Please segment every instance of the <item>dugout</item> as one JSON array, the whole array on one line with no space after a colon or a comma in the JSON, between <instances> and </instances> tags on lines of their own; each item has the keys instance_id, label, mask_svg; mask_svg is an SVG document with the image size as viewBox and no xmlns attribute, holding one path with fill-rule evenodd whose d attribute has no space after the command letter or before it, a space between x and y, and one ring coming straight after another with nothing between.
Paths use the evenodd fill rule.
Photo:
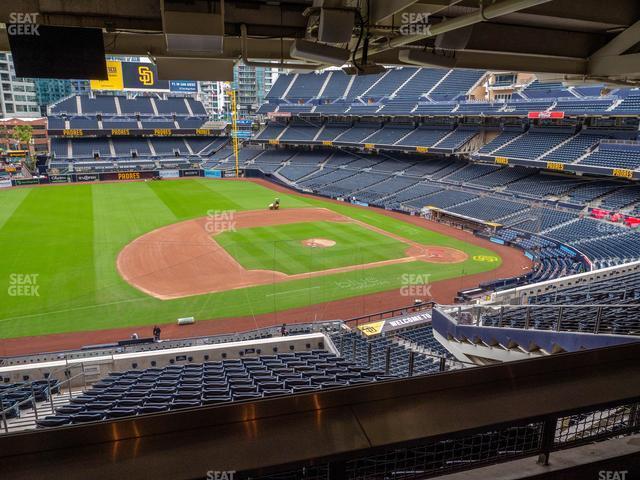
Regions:
<instances>
[{"instance_id":1,"label":"dugout","mask_svg":"<svg viewBox=\"0 0 640 480\"><path fill-rule=\"evenodd\" d=\"M426 206L421 209L421 215L426 218L434 221L452 226L459 229L475 232L482 232L488 234L493 234L503 225L493 222L484 221L459 214L450 212L434 206Z\"/></svg>"}]
</instances>

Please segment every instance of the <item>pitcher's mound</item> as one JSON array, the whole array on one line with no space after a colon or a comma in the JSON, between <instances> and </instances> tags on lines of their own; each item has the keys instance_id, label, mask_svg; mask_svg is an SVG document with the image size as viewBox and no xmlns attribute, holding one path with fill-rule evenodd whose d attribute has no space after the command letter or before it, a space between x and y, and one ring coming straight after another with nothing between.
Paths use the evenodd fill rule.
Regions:
<instances>
[{"instance_id":1,"label":"pitcher's mound","mask_svg":"<svg viewBox=\"0 0 640 480\"><path fill-rule=\"evenodd\" d=\"M319 238L313 238L307 239L300 242L305 246L313 248L326 248L334 246L336 242L332 240Z\"/></svg>"}]
</instances>

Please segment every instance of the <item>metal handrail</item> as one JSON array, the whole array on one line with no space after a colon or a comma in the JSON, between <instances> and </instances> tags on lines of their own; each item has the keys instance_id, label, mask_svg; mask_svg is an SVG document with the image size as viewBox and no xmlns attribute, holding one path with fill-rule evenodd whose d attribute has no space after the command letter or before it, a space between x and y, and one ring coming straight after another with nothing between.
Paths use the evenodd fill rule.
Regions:
<instances>
[{"instance_id":1,"label":"metal handrail","mask_svg":"<svg viewBox=\"0 0 640 480\"><path fill-rule=\"evenodd\" d=\"M5 434L9 433L7 417L8 412L16 408L20 408L20 406L30 402L34 411L35 420L38 420L37 402L36 401L35 394L33 386L33 382L31 382L31 395L27 398L8 407L0 411L0 417L2 420L3 429ZM69 398L72 399L71 381L81 376L85 379L85 388L86 386L86 382L84 368L81 372L62 381L58 381L54 386L60 389L66 384L69 384ZM46 389L49 395L49 402L52 413L54 413L54 408L52 394L52 386L50 382ZM3 404L2 398L0 396L0 408Z\"/></svg>"}]
</instances>

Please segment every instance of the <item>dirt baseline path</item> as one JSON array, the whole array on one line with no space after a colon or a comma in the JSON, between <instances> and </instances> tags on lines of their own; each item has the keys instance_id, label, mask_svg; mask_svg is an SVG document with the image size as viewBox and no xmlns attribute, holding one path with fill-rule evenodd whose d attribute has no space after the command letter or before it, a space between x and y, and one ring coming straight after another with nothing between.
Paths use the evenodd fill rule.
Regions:
<instances>
[{"instance_id":1,"label":"dirt baseline path","mask_svg":"<svg viewBox=\"0 0 640 480\"><path fill-rule=\"evenodd\" d=\"M324 208L300 208L293 209L235 212L231 215L222 213L214 217L205 217L181 222L157 229L140 237L123 248L117 259L117 268L122 277L133 286L154 297L165 300L287 281L321 276L414 261L423 261L431 263L457 263L467 260L467 254L454 248L421 245L362 222L357 221ZM406 257L292 275L270 270L247 270L230 254L214 240L217 233L229 230L315 221L325 221L353 223L407 244Z\"/></svg>"}]
</instances>

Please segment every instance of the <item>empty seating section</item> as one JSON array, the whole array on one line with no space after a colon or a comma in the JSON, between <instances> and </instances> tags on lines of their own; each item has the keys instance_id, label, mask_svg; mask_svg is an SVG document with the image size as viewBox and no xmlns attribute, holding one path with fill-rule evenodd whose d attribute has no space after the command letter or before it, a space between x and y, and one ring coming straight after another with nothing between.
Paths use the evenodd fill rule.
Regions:
<instances>
[{"instance_id":1,"label":"empty seating section","mask_svg":"<svg viewBox=\"0 0 640 480\"><path fill-rule=\"evenodd\" d=\"M81 96L80 101L83 114L112 113L116 113L116 108L114 98L114 96L97 95L94 99L87 96Z\"/></svg>"},{"instance_id":2,"label":"empty seating section","mask_svg":"<svg viewBox=\"0 0 640 480\"><path fill-rule=\"evenodd\" d=\"M468 91L484 76L486 72L481 70L461 69L453 69L429 94L431 98L437 101L451 100L461 94L464 95Z\"/></svg>"},{"instance_id":3,"label":"empty seating section","mask_svg":"<svg viewBox=\"0 0 640 480\"><path fill-rule=\"evenodd\" d=\"M531 233L539 233L568 222L577 219L577 215L570 212L545 208L531 208L509 219L506 224L513 228L525 231Z\"/></svg>"},{"instance_id":4,"label":"empty seating section","mask_svg":"<svg viewBox=\"0 0 640 480\"><path fill-rule=\"evenodd\" d=\"M97 154L102 157L109 157L111 154L109 144L102 139L84 138L80 138L71 140L72 144L72 153L73 157L93 157Z\"/></svg>"},{"instance_id":5,"label":"empty seating section","mask_svg":"<svg viewBox=\"0 0 640 480\"><path fill-rule=\"evenodd\" d=\"M453 151L457 149L465 144L477 135L478 131L474 129L468 129L458 128L450 134L435 145L439 149L444 149Z\"/></svg>"},{"instance_id":6,"label":"empty seating section","mask_svg":"<svg viewBox=\"0 0 640 480\"><path fill-rule=\"evenodd\" d=\"M159 114L169 114L188 115L189 111L185 102L185 98L170 97L165 100L155 102L157 109Z\"/></svg>"},{"instance_id":7,"label":"empty seating section","mask_svg":"<svg viewBox=\"0 0 640 480\"><path fill-rule=\"evenodd\" d=\"M182 139L160 138L152 138L151 141L153 146L156 153L160 155L174 155L176 152L181 155L188 155L189 153L188 149Z\"/></svg>"},{"instance_id":8,"label":"empty seating section","mask_svg":"<svg viewBox=\"0 0 640 480\"><path fill-rule=\"evenodd\" d=\"M128 139L120 138L113 138L112 142L117 156L126 157L131 156L134 151L139 155L143 156L147 155L151 155L151 150L146 139L142 138L132 138Z\"/></svg>"},{"instance_id":9,"label":"empty seating section","mask_svg":"<svg viewBox=\"0 0 640 480\"><path fill-rule=\"evenodd\" d=\"M538 198L550 195L560 195L565 193L584 182L578 179L575 179L538 173L518 180L506 185L506 191L519 193Z\"/></svg>"},{"instance_id":10,"label":"empty seating section","mask_svg":"<svg viewBox=\"0 0 640 480\"><path fill-rule=\"evenodd\" d=\"M281 140L286 141L313 141L314 137L318 134L319 130L319 126L305 125L290 125L280 138Z\"/></svg>"},{"instance_id":11,"label":"empty seating section","mask_svg":"<svg viewBox=\"0 0 640 480\"><path fill-rule=\"evenodd\" d=\"M206 117L186 117L182 118L176 118L180 128L191 129L197 129L201 127L206 121Z\"/></svg>"},{"instance_id":12,"label":"empty seating section","mask_svg":"<svg viewBox=\"0 0 640 480\"><path fill-rule=\"evenodd\" d=\"M447 71L443 69L420 68L410 81L406 83L397 91L396 96L400 98L404 98L417 100L433 88L441 78L445 75Z\"/></svg>"},{"instance_id":13,"label":"empty seating section","mask_svg":"<svg viewBox=\"0 0 640 480\"><path fill-rule=\"evenodd\" d=\"M31 398L37 402L48 401L52 395L60 393L60 381L44 379L42 380L26 381L18 383L0 383L0 403L2 410L7 410L2 414L5 419L20 417L21 411L32 406Z\"/></svg>"},{"instance_id":14,"label":"empty seating section","mask_svg":"<svg viewBox=\"0 0 640 480\"><path fill-rule=\"evenodd\" d=\"M634 142L629 144L623 143L611 143L601 142L598 149L593 153L581 159L578 163L582 165L591 165L615 168L621 168L634 170L640 168L640 143Z\"/></svg>"},{"instance_id":15,"label":"empty seating section","mask_svg":"<svg viewBox=\"0 0 640 480\"><path fill-rule=\"evenodd\" d=\"M104 129L135 129L139 128L137 120L134 118L110 117L103 117L102 124Z\"/></svg>"},{"instance_id":16,"label":"empty seating section","mask_svg":"<svg viewBox=\"0 0 640 480\"><path fill-rule=\"evenodd\" d=\"M63 99L53 104L50 108L50 112L55 115L56 114L61 114L65 113L72 114L78 114L77 103L77 97L74 95Z\"/></svg>"},{"instance_id":17,"label":"empty seating section","mask_svg":"<svg viewBox=\"0 0 640 480\"><path fill-rule=\"evenodd\" d=\"M374 115L380 109L380 105L376 104L369 104L355 103L346 111L351 114L368 115Z\"/></svg>"},{"instance_id":18,"label":"empty seating section","mask_svg":"<svg viewBox=\"0 0 640 480\"><path fill-rule=\"evenodd\" d=\"M319 98L324 99L334 100L343 97L344 94L351 78L345 74L341 71L332 71L330 74L330 78L324 90L320 93Z\"/></svg>"},{"instance_id":19,"label":"empty seating section","mask_svg":"<svg viewBox=\"0 0 640 480\"><path fill-rule=\"evenodd\" d=\"M640 202L640 186L625 186L608 195L604 196L601 200L600 207L605 209L616 210L624 208L636 203Z\"/></svg>"},{"instance_id":20,"label":"empty seating section","mask_svg":"<svg viewBox=\"0 0 640 480\"><path fill-rule=\"evenodd\" d=\"M293 80L295 75L284 74L280 74L265 97L268 100L273 99L277 99L281 98Z\"/></svg>"},{"instance_id":21,"label":"empty seating section","mask_svg":"<svg viewBox=\"0 0 640 480\"><path fill-rule=\"evenodd\" d=\"M286 98L290 100L295 100L299 99L304 100L316 97L317 96L327 77L328 72L319 74L313 73L302 75L298 75L293 84L287 93Z\"/></svg>"},{"instance_id":22,"label":"empty seating section","mask_svg":"<svg viewBox=\"0 0 640 480\"><path fill-rule=\"evenodd\" d=\"M546 236L564 242L574 242L584 240L591 238L596 238L608 236L612 236L618 234L627 233L628 229L620 225L609 223L587 218L581 218L546 232Z\"/></svg>"},{"instance_id":23,"label":"empty seating section","mask_svg":"<svg viewBox=\"0 0 640 480\"><path fill-rule=\"evenodd\" d=\"M362 75L360 76L356 76L354 77L350 87L347 87L344 97L346 101L350 102L359 97L364 93L370 88L379 80L379 75Z\"/></svg>"},{"instance_id":24,"label":"empty seating section","mask_svg":"<svg viewBox=\"0 0 640 480\"><path fill-rule=\"evenodd\" d=\"M143 128L160 129L171 129L176 128L175 121L171 118L167 118L155 117L157 118L144 119L141 121Z\"/></svg>"},{"instance_id":25,"label":"empty seating section","mask_svg":"<svg viewBox=\"0 0 640 480\"><path fill-rule=\"evenodd\" d=\"M405 189L410 188L416 184L419 180L406 177L397 176L375 184L358 192L356 196L358 200L373 204L384 206L385 205L380 200Z\"/></svg>"},{"instance_id":26,"label":"empty seating section","mask_svg":"<svg viewBox=\"0 0 640 480\"><path fill-rule=\"evenodd\" d=\"M120 107L123 114L143 114L150 115L154 114L154 111L150 101L149 97L137 96L139 97L131 98L120 97L119 100Z\"/></svg>"},{"instance_id":27,"label":"empty seating section","mask_svg":"<svg viewBox=\"0 0 640 480\"><path fill-rule=\"evenodd\" d=\"M569 202L579 205L583 205L593 201L602 196L621 186L621 184L613 181L596 181L576 187L567 193Z\"/></svg>"},{"instance_id":28,"label":"empty seating section","mask_svg":"<svg viewBox=\"0 0 640 480\"><path fill-rule=\"evenodd\" d=\"M65 119L61 117L56 117L50 116L49 118L48 116L47 128L50 129L62 129L66 128L65 123Z\"/></svg>"},{"instance_id":29,"label":"empty seating section","mask_svg":"<svg viewBox=\"0 0 640 480\"><path fill-rule=\"evenodd\" d=\"M265 139L263 140L275 139L279 136L286 127L285 125L275 122L271 122L255 137L258 139Z\"/></svg>"},{"instance_id":30,"label":"empty seating section","mask_svg":"<svg viewBox=\"0 0 640 480\"><path fill-rule=\"evenodd\" d=\"M615 107L612 111L619 114L636 114L640 113L640 91L636 90L632 90L620 104Z\"/></svg>"},{"instance_id":31,"label":"empty seating section","mask_svg":"<svg viewBox=\"0 0 640 480\"><path fill-rule=\"evenodd\" d=\"M525 88L523 92L527 98L535 99L538 98L547 98L568 97L567 92L561 83L552 83L554 82L543 83L535 80Z\"/></svg>"},{"instance_id":32,"label":"empty seating section","mask_svg":"<svg viewBox=\"0 0 640 480\"><path fill-rule=\"evenodd\" d=\"M408 135L397 142L397 145L416 146L420 146L431 147L439 141L452 130L449 129L441 128L418 127Z\"/></svg>"},{"instance_id":33,"label":"empty seating section","mask_svg":"<svg viewBox=\"0 0 640 480\"><path fill-rule=\"evenodd\" d=\"M496 150L500 148L507 143L513 140L523 133L520 131L512 131L504 130L506 131L501 131L498 135L484 145L478 152L480 154L489 154Z\"/></svg>"},{"instance_id":34,"label":"empty seating section","mask_svg":"<svg viewBox=\"0 0 640 480\"><path fill-rule=\"evenodd\" d=\"M543 156L540 160L568 163L574 162L584 155L593 147L598 144L601 139L606 137L600 135L584 133L581 133L572 138L568 141L552 151Z\"/></svg>"},{"instance_id":35,"label":"empty seating section","mask_svg":"<svg viewBox=\"0 0 640 480\"><path fill-rule=\"evenodd\" d=\"M358 143L363 141L379 129L379 125L369 125L363 124L361 125L357 125L337 136L334 140L336 142L343 142Z\"/></svg>"},{"instance_id":36,"label":"empty seating section","mask_svg":"<svg viewBox=\"0 0 640 480\"><path fill-rule=\"evenodd\" d=\"M492 155L513 158L536 159L555 146L570 138L570 133L557 133L550 129L539 129L534 131L531 130L526 133L512 142L492 152Z\"/></svg>"},{"instance_id":37,"label":"empty seating section","mask_svg":"<svg viewBox=\"0 0 640 480\"><path fill-rule=\"evenodd\" d=\"M470 184L472 184L487 187L499 187L516 181L532 175L533 171L528 168L515 166L517 167L510 167L499 169L482 176L468 180Z\"/></svg>"},{"instance_id":38,"label":"empty seating section","mask_svg":"<svg viewBox=\"0 0 640 480\"><path fill-rule=\"evenodd\" d=\"M586 99L560 99L552 109L556 111L561 111L567 114L580 114L584 115L589 114L600 114L608 110L612 105L614 101L614 98L600 99Z\"/></svg>"},{"instance_id":39,"label":"empty seating section","mask_svg":"<svg viewBox=\"0 0 640 480\"><path fill-rule=\"evenodd\" d=\"M69 127L73 129L98 129L98 122L97 118L93 117L69 117Z\"/></svg>"},{"instance_id":40,"label":"empty seating section","mask_svg":"<svg viewBox=\"0 0 640 480\"><path fill-rule=\"evenodd\" d=\"M439 115L447 114L451 113L457 104L453 103L435 103L419 102L415 109L411 112L415 115L434 115L441 114Z\"/></svg>"},{"instance_id":41,"label":"empty seating section","mask_svg":"<svg viewBox=\"0 0 640 480\"><path fill-rule=\"evenodd\" d=\"M423 200L421 205L418 208L426 206L432 206L444 209L448 209L462 203L475 199L477 195L468 192L455 190L444 190L430 195Z\"/></svg>"},{"instance_id":42,"label":"empty seating section","mask_svg":"<svg viewBox=\"0 0 640 480\"><path fill-rule=\"evenodd\" d=\"M403 68L389 69L377 84L375 84L362 98L373 98L375 99L389 96L409 79L412 75L416 73L417 69L412 67L405 67Z\"/></svg>"},{"instance_id":43,"label":"empty seating section","mask_svg":"<svg viewBox=\"0 0 640 480\"><path fill-rule=\"evenodd\" d=\"M202 117L206 117L207 113L205 108L202 102L201 102L189 97L186 98L188 104L189 104L191 111L192 114L198 116Z\"/></svg>"},{"instance_id":44,"label":"empty seating section","mask_svg":"<svg viewBox=\"0 0 640 480\"><path fill-rule=\"evenodd\" d=\"M387 125L367 138L366 142L368 143L384 145L392 145L407 135L413 130L413 126L393 125Z\"/></svg>"},{"instance_id":45,"label":"empty seating section","mask_svg":"<svg viewBox=\"0 0 640 480\"><path fill-rule=\"evenodd\" d=\"M527 209L528 205L500 199L493 197L484 197L461 205L450 208L449 211L465 216L487 221L496 221L502 218Z\"/></svg>"},{"instance_id":46,"label":"empty seating section","mask_svg":"<svg viewBox=\"0 0 640 480\"><path fill-rule=\"evenodd\" d=\"M368 340L357 333L349 332L340 334L332 334L333 344L338 348L342 358L362 368L371 368L381 373L386 371L386 362L387 350L390 351L389 375L396 377L403 377L409 375L409 360L410 350L387 337L379 337ZM414 374L422 374L437 373L439 369L437 359L422 354L416 353L414 357ZM369 348L371 352L371 361L369 364Z\"/></svg>"},{"instance_id":47,"label":"empty seating section","mask_svg":"<svg viewBox=\"0 0 640 480\"><path fill-rule=\"evenodd\" d=\"M456 358L434 337L432 324L427 324L400 333L398 336L401 339L416 345L425 351L433 355L444 357L452 360Z\"/></svg>"},{"instance_id":48,"label":"empty seating section","mask_svg":"<svg viewBox=\"0 0 640 480\"><path fill-rule=\"evenodd\" d=\"M501 169L501 167L492 165L471 164L443 178L443 181L462 184L463 183L468 182L474 179Z\"/></svg>"}]
</instances>

